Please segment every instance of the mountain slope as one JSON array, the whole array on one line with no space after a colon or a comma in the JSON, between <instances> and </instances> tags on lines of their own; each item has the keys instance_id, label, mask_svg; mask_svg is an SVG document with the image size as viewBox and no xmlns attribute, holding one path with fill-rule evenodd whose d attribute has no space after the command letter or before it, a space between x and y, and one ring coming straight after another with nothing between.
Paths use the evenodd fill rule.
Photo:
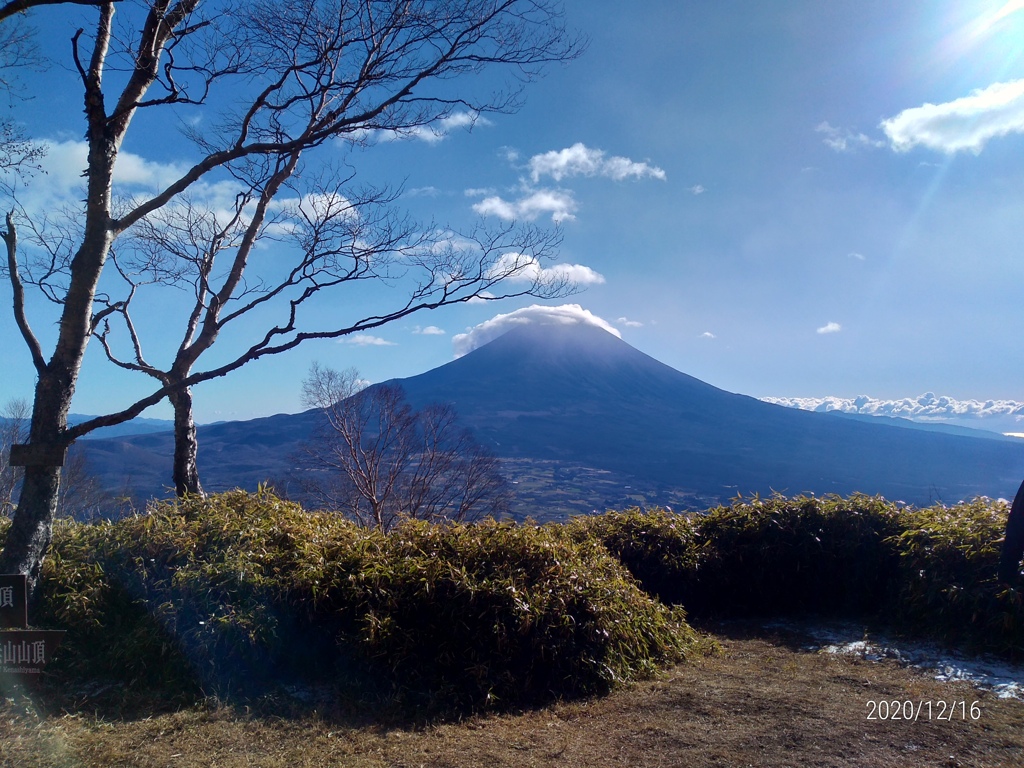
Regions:
<instances>
[{"instance_id":1,"label":"mountain slope","mask_svg":"<svg viewBox=\"0 0 1024 768\"><path fill-rule=\"evenodd\" d=\"M567 460L606 468L662 485L690 489L708 497L728 498L738 492L868 492L923 503L939 498L949 501L980 494L1011 496L1024 475L1024 445L854 421L826 414L788 409L720 390L660 363L599 328L581 326L523 326L460 359L402 382L414 404L437 400L452 402L481 439L502 456Z\"/></svg>"},{"instance_id":2,"label":"mountain slope","mask_svg":"<svg viewBox=\"0 0 1024 768\"><path fill-rule=\"evenodd\" d=\"M1011 497L1024 475L1024 443L937 433L786 408L723 391L661 363L597 327L575 326L522 326L461 358L420 375L399 381L415 406L438 401L452 403L479 440L517 469L541 467L549 499L566 477L559 468L583 468L602 477L612 489L597 500L575 491L561 511L587 511L595 506L628 503L631 485L648 489L639 500L660 504L670 490L703 503L726 500L740 493L870 493L919 504L985 495ZM200 471L208 490L245 486L286 475L290 456L310 432L313 412L199 427ZM89 453L111 487L124 486L123 473L133 473L137 486L151 494L168 484L172 443L169 433L89 442Z\"/></svg>"}]
</instances>

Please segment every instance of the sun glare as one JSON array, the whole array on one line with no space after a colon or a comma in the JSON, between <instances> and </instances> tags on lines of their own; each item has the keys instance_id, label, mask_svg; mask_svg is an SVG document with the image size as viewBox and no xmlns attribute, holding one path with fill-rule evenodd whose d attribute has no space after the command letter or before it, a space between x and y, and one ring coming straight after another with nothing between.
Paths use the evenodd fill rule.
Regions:
<instances>
[{"instance_id":1,"label":"sun glare","mask_svg":"<svg viewBox=\"0 0 1024 768\"><path fill-rule=\"evenodd\" d=\"M1019 11L1024 10L1024 0L1009 0L995 15L993 18L993 22L997 21Z\"/></svg>"},{"instance_id":2,"label":"sun glare","mask_svg":"<svg viewBox=\"0 0 1024 768\"><path fill-rule=\"evenodd\" d=\"M1007 78L1018 66L1024 53L1024 0L975 0L971 2L943 2L944 11L935 15L931 6L921 8L918 18L926 37L932 37L932 48L920 51L918 56L927 56L943 71L955 63L967 89L979 87L987 77L989 83Z\"/></svg>"},{"instance_id":3,"label":"sun glare","mask_svg":"<svg viewBox=\"0 0 1024 768\"><path fill-rule=\"evenodd\" d=\"M1024 10L1024 0L1007 0L998 10L993 13L986 13L982 15L975 21L972 31L975 36L986 34L996 25L1004 19L1018 12Z\"/></svg>"}]
</instances>

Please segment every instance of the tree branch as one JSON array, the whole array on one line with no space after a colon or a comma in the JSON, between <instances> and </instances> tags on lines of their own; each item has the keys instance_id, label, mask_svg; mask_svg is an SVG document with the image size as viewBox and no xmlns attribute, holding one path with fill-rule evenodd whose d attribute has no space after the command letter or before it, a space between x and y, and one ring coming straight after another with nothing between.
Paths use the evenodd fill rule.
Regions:
<instances>
[{"instance_id":1,"label":"tree branch","mask_svg":"<svg viewBox=\"0 0 1024 768\"><path fill-rule=\"evenodd\" d=\"M109 120L110 128L115 135L123 135L143 96L158 78L161 58L168 40L172 38L178 25L182 24L199 4L199 0L181 0L168 10L168 0L160 0L153 4L143 27L136 53L135 64L128 82L122 91Z\"/></svg>"},{"instance_id":2,"label":"tree branch","mask_svg":"<svg viewBox=\"0 0 1024 768\"><path fill-rule=\"evenodd\" d=\"M75 5L100 6L104 5L108 0L11 0L0 7L0 22L16 14L25 12L32 8L48 5L70 4ZM115 2L119 2L122 0L109 0Z\"/></svg>"},{"instance_id":3,"label":"tree branch","mask_svg":"<svg viewBox=\"0 0 1024 768\"><path fill-rule=\"evenodd\" d=\"M39 373L45 370L46 364L40 343L30 327L25 310L25 299L24 288L19 275L17 259L17 233L13 211L6 215L7 230L0 234L6 245L8 272L13 294L13 306L16 322L30 352L34 366Z\"/></svg>"}]
</instances>

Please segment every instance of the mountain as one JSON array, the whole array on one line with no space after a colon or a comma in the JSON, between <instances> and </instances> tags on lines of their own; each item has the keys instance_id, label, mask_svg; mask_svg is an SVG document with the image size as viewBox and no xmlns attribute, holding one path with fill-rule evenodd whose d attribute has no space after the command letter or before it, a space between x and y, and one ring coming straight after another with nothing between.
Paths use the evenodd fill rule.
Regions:
<instances>
[{"instance_id":1,"label":"mountain","mask_svg":"<svg viewBox=\"0 0 1024 768\"><path fill-rule=\"evenodd\" d=\"M724 391L668 367L596 326L521 326L458 360L401 382L415 404L436 400L451 402L478 437L501 456L572 461L629 475L644 481L718 499L755 492L876 493L914 503L957 500L982 494L1011 497L1024 476L1024 444L986 438L983 431L969 437L852 420L829 414L790 409Z\"/></svg>"},{"instance_id":2,"label":"mountain","mask_svg":"<svg viewBox=\"0 0 1024 768\"><path fill-rule=\"evenodd\" d=\"M902 427L971 437L993 439L1010 442L1016 441L1020 439L991 429L965 426L954 422L938 421L914 421L904 417L891 416L878 414L866 414L831 411L838 417L873 423L889 424Z\"/></svg>"},{"instance_id":3,"label":"mountain","mask_svg":"<svg viewBox=\"0 0 1024 768\"><path fill-rule=\"evenodd\" d=\"M168 420L137 417L129 421L114 426L101 428L89 433L81 439L98 439L122 437L129 435L144 434L172 430L174 421ZM73 426L90 420L95 416L71 413L68 417L68 424ZM12 419L0 416L0 427L10 423ZM27 430L28 416L22 422L22 426Z\"/></svg>"},{"instance_id":4,"label":"mountain","mask_svg":"<svg viewBox=\"0 0 1024 768\"><path fill-rule=\"evenodd\" d=\"M204 489L212 493L239 487L252 490L261 482L284 479L292 468L291 456L298 451L311 432L317 416L313 410L297 414L282 414L245 421L215 423L198 427L200 477ZM99 475L104 486L112 490L120 490L130 486L142 498L170 495L173 487L171 479L173 448L173 432L163 432L133 435L112 439L98 439L80 443L79 448L87 455L91 469Z\"/></svg>"},{"instance_id":5,"label":"mountain","mask_svg":"<svg viewBox=\"0 0 1024 768\"><path fill-rule=\"evenodd\" d=\"M524 325L458 359L420 375L398 381L416 407L436 401L452 403L479 440L504 459L522 498L520 513L542 517L630 503L704 505L751 493L870 493L923 505L939 499L948 503L978 495L1011 497L1024 475L1024 442L939 433L786 408L724 391L663 364L595 326ZM205 488L218 490L286 476L289 456L310 432L314 412L199 427L200 468ZM171 436L165 433L89 442L89 455L110 486L124 485L123 473L132 473L136 486L150 493L169 484Z\"/></svg>"},{"instance_id":6,"label":"mountain","mask_svg":"<svg viewBox=\"0 0 1024 768\"><path fill-rule=\"evenodd\" d=\"M173 420L136 417L121 424L98 429L84 436L83 440L115 438L131 435L147 434L173 430ZM69 414L68 423L73 426L88 421L95 417L90 415L76 414Z\"/></svg>"}]
</instances>

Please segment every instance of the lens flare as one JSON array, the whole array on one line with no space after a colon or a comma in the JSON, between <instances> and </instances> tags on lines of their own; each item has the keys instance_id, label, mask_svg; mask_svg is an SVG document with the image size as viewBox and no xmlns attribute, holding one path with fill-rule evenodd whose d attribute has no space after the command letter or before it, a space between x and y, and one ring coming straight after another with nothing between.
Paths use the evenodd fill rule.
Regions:
<instances>
[{"instance_id":1,"label":"lens flare","mask_svg":"<svg viewBox=\"0 0 1024 768\"><path fill-rule=\"evenodd\" d=\"M1019 11L1024 10L1024 0L1009 0L995 15L992 19L993 23L1014 13Z\"/></svg>"}]
</instances>

